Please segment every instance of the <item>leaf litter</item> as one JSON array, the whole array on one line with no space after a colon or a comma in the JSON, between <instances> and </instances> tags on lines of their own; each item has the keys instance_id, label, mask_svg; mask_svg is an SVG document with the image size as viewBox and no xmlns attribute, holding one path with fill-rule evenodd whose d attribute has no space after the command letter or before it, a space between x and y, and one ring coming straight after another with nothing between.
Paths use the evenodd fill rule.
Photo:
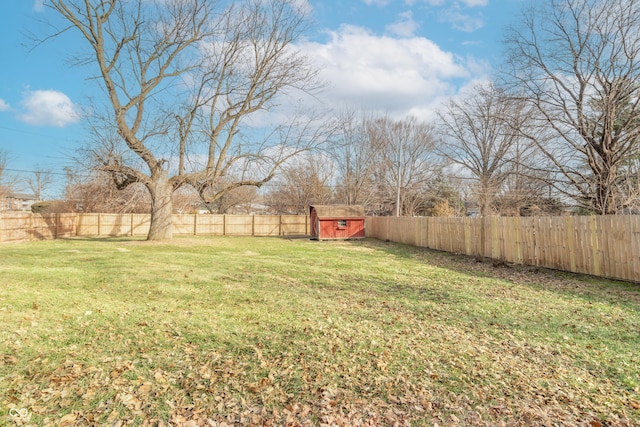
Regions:
<instances>
[{"instance_id":1,"label":"leaf litter","mask_svg":"<svg viewBox=\"0 0 640 427\"><path fill-rule=\"evenodd\" d=\"M502 281L496 285L477 274L445 273L438 271L418 285L407 278L416 272L402 272L403 265L397 265L393 278L369 277L355 270L352 276L378 285L349 284L349 275L342 272L333 285L289 305L287 317L279 317L282 306L270 306L271 300L260 295L248 296L249 280L227 305L243 307L241 311L209 310L213 300L162 309L147 304L113 315L108 308L80 307L49 324L43 317L44 308L33 303L32 312L12 333L2 334L0 417L5 425L32 426L382 426L635 426L640 422L640 392L636 383L621 384L621 374L638 372L638 354L620 354L617 360L604 346L608 341L582 341L584 333L571 328L558 340L542 331L536 337L491 305L475 305L470 296L457 293L467 282L477 280L475 292L514 302L512 308L524 312L515 318L521 323L538 315L535 299L520 289L531 278L519 269L498 271ZM430 253L433 266L413 266L421 275L433 268L486 269L486 265ZM633 339L637 319L624 319L615 306L598 318L609 320L614 334ZM537 274L536 285L568 289L568 282L588 287L580 278L559 278L545 272ZM285 280L287 287L301 286L301 294L317 290L298 276ZM376 244L357 248L358 256L376 256ZM214 327L225 316L234 328ZM592 317L573 318L588 326ZM49 342L49 347L35 344L40 340ZM349 251L338 244L336 251Z\"/></svg>"}]
</instances>

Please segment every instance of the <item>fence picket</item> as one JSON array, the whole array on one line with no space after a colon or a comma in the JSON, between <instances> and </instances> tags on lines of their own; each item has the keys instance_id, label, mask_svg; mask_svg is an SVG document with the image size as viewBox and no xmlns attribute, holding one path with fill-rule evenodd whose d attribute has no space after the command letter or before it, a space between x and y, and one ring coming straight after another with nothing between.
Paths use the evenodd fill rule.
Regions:
<instances>
[{"instance_id":1,"label":"fence picket","mask_svg":"<svg viewBox=\"0 0 640 427\"><path fill-rule=\"evenodd\" d=\"M470 255L482 255L509 262L544 267L640 282L640 216L541 217L521 218L500 217L470 218L366 217L366 236L395 242ZM39 214L10 212L0 214L0 242L13 242L71 237L116 236L144 236L149 232L150 214ZM175 235L243 235L266 236L309 235L309 218L305 215L207 215L175 215Z\"/></svg>"},{"instance_id":2,"label":"fence picket","mask_svg":"<svg viewBox=\"0 0 640 427\"><path fill-rule=\"evenodd\" d=\"M146 236L150 226L150 214L118 214L96 213L54 214L35 214L28 212L12 212L10 213L0 213L0 241L18 241L50 239L68 237ZM309 221L306 215L215 215L175 214L173 218L174 236L199 235L225 235L288 236L309 234Z\"/></svg>"},{"instance_id":3,"label":"fence picket","mask_svg":"<svg viewBox=\"0 0 640 427\"><path fill-rule=\"evenodd\" d=\"M459 222L453 218L429 217L426 222L428 231L424 244L427 248L460 252L475 255L480 254L508 262L583 273L599 276L640 282L640 216L612 216L602 217L591 216L587 217L531 217L527 218L505 217L465 218ZM415 236L392 232L397 229L411 229L409 221L419 222L422 218L406 218L386 217L384 221L379 221L374 217L367 217L367 236L412 245L416 240Z\"/></svg>"}]
</instances>

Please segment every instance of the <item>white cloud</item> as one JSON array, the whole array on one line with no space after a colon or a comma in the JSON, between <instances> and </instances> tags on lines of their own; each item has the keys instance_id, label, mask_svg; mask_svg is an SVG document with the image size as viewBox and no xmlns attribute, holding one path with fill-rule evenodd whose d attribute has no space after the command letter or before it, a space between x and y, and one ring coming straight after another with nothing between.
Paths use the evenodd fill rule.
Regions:
<instances>
[{"instance_id":1,"label":"white cloud","mask_svg":"<svg viewBox=\"0 0 640 427\"><path fill-rule=\"evenodd\" d=\"M440 21L448 23L455 29L466 32L472 32L484 26L485 22L484 17L480 11L476 11L475 15L469 13L469 8L476 8L488 6L488 0L405 0L406 6L413 6L419 3L425 3L430 6L436 8L440 8L438 12Z\"/></svg>"},{"instance_id":2,"label":"white cloud","mask_svg":"<svg viewBox=\"0 0 640 427\"><path fill-rule=\"evenodd\" d=\"M419 24L413 19L413 15L412 11L408 11L398 15L398 19L395 23L391 24L386 27L386 31L391 34L401 37L411 37L415 35L415 31L419 28Z\"/></svg>"},{"instance_id":3,"label":"white cloud","mask_svg":"<svg viewBox=\"0 0 640 427\"><path fill-rule=\"evenodd\" d=\"M349 105L401 116L414 112L424 117L432 111L434 104L455 93L459 84L471 78L472 73L478 71L477 64L441 50L435 43L423 37L399 38L375 35L363 28L351 26L343 26L337 31L330 33L331 39L326 43L309 43L300 47L317 63L321 70L321 76L330 84L326 98L334 105Z\"/></svg>"},{"instance_id":4,"label":"white cloud","mask_svg":"<svg viewBox=\"0 0 640 427\"><path fill-rule=\"evenodd\" d=\"M48 126L63 127L78 122L81 116L78 107L72 103L68 96L61 92L54 90L36 90L27 92L21 103L23 112L17 117L25 123L36 126Z\"/></svg>"},{"instance_id":5,"label":"white cloud","mask_svg":"<svg viewBox=\"0 0 640 427\"><path fill-rule=\"evenodd\" d=\"M4 100L0 98L0 112L7 111L10 109L10 105L4 101Z\"/></svg>"},{"instance_id":6,"label":"white cloud","mask_svg":"<svg viewBox=\"0 0 640 427\"><path fill-rule=\"evenodd\" d=\"M378 6L385 6L390 3L390 0L363 0L366 5L371 6L373 5Z\"/></svg>"},{"instance_id":7,"label":"white cloud","mask_svg":"<svg viewBox=\"0 0 640 427\"><path fill-rule=\"evenodd\" d=\"M483 7L488 5L488 0L462 0L461 3L466 5L468 7Z\"/></svg>"},{"instance_id":8,"label":"white cloud","mask_svg":"<svg viewBox=\"0 0 640 427\"><path fill-rule=\"evenodd\" d=\"M448 3L452 3L454 6L461 4L467 7L482 7L488 5L488 0L458 0L454 1L448 0L423 0L421 1L431 6L442 6ZM413 5L420 2L420 0L405 0L406 5Z\"/></svg>"},{"instance_id":9,"label":"white cloud","mask_svg":"<svg viewBox=\"0 0 640 427\"><path fill-rule=\"evenodd\" d=\"M35 0L34 3L33 10L37 12L41 12L44 11L44 1L46 0Z\"/></svg>"},{"instance_id":10,"label":"white cloud","mask_svg":"<svg viewBox=\"0 0 640 427\"><path fill-rule=\"evenodd\" d=\"M453 28L459 30L466 32L472 32L484 27L484 20L481 14L476 16L474 16L464 13L458 7L453 7L442 11L441 11L439 19L443 22L450 23Z\"/></svg>"},{"instance_id":11,"label":"white cloud","mask_svg":"<svg viewBox=\"0 0 640 427\"><path fill-rule=\"evenodd\" d=\"M441 6L447 1L445 0L405 0L406 4L411 6L417 3L423 2L426 3L431 6Z\"/></svg>"},{"instance_id":12,"label":"white cloud","mask_svg":"<svg viewBox=\"0 0 640 427\"><path fill-rule=\"evenodd\" d=\"M305 15L309 15L312 13L313 9L312 5L310 4L308 0L293 0L292 4L295 6L298 11Z\"/></svg>"}]
</instances>

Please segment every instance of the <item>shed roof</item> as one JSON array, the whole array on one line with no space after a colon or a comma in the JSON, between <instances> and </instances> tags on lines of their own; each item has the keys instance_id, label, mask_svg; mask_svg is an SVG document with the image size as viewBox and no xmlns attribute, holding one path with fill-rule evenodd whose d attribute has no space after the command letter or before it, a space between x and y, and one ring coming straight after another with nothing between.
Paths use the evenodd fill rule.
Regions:
<instances>
[{"instance_id":1,"label":"shed roof","mask_svg":"<svg viewBox=\"0 0 640 427\"><path fill-rule=\"evenodd\" d=\"M322 219L325 218L365 218L364 208L363 206L349 205L316 205L310 207L311 210L315 209L318 218Z\"/></svg>"}]
</instances>

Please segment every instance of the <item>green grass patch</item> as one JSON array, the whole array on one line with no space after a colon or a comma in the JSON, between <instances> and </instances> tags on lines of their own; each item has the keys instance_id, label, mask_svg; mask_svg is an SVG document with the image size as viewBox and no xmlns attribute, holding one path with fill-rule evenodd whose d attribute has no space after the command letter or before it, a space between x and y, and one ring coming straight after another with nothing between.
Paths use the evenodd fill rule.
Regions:
<instances>
[{"instance_id":1,"label":"green grass patch","mask_svg":"<svg viewBox=\"0 0 640 427\"><path fill-rule=\"evenodd\" d=\"M0 425L36 425L213 425L224 422L233 425L316 425L320 424L419 425L637 425L640 421L640 288L636 285L521 267L499 267L457 256L379 241L319 242L293 238L178 238L165 244L125 239L101 240L62 240L0 246Z\"/></svg>"}]
</instances>

